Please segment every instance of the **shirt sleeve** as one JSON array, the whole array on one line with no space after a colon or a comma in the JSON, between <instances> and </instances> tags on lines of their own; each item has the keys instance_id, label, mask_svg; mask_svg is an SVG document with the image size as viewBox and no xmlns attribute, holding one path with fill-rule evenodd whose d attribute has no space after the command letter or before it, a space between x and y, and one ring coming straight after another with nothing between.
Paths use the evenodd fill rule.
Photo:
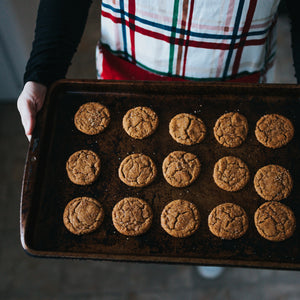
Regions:
<instances>
[{"instance_id":1,"label":"shirt sleeve","mask_svg":"<svg viewBox=\"0 0 300 300\"><path fill-rule=\"evenodd\" d=\"M286 2L290 17L291 21L291 31L292 47L294 64L297 82L299 85L300 81L300 26L299 7L300 9L299 1L295 0L286 0Z\"/></svg>"},{"instance_id":2,"label":"shirt sleeve","mask_svg":"<svg viewBox=\"0 0 300 300\"><path fill-rule=\"evenodd\" d=\"M35 35L29 60L28 60L24 76L24 84L28 81L34 81L48 86L54 81L65 77L72 58L76 51L84 30L89 10L92 0L41 0L39 6L36 24Z\"/></svg>"}]
</instances>

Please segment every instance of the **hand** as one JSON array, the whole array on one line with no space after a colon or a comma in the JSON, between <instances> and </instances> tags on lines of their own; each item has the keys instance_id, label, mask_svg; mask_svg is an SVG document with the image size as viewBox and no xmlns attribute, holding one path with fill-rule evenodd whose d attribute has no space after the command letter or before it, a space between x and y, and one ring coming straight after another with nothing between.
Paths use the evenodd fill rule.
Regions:
<instances>
[{"instance_id":1,"label":"hand","mask_svg":"<svg viewBox=\"0 0 300 300\"><path fill-rule=\"evenodd\" d=\"M37 112L40 111L43 105L47 89L47 87L41 84L32 81L28 81L24 86L23 90L20 95L17 102L17 106L20 114L23 127L24 127L25 133L29 141L30 141L33 130L35 126Z\"/></svg>"}]
</instances>

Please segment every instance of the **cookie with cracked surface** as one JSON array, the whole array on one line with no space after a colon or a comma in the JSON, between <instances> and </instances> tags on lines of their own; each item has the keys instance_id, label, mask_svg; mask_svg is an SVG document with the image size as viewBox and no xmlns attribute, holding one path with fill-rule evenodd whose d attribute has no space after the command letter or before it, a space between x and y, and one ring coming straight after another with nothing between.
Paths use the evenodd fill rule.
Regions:
<instances>
[{"instance_id":1,"label":"cookie with cracked surface","mask_svg":"<svg viewBox=\"0 0 300 300\"><path fill-rule=\"evenodd\" d=\"M112 216L113 224L117 231L124 235L131 236L135 236L140 235L146 232L150 227L152 223L153 215L151 208L148 203L141 199L132 197L128 197L123 199L117 203L114 207L112 212Z\"/></svg>"},{"instance_id":2,"label":"cookie with cracked surface","mask_svg":"<svg viewBox=\"0 0 300 300\"><path fill-rule=\"evenodd\" d=\"M214 128L214 135L217 141L222 145L226 147L232 147L230 148L236 147L242 144L245 140L247 136L248 130L248 123L246 118L242 114L234 112L230 112L223 115L216 121Z\"/></svg>"},{"instance_id":3,"label":"cookie with cracked surface","mask_svg":"<svg viewBox=\"0 0 300 300\"><path fill-rule=\"evenodd\" d=\"M188 186L196 180L200 172L201 164L196 155L182 151L173 151L164 159L162 169L165 180L171 185L175 187L184 187Z\"/></svg>"},{"instance_id":4,"label":"cookie with cracked surface","mask_svg":"<svg viewBox=\"0 0 300 300\"><path fill-rule=\"evenodd\" d=\"M243 208L238 205L231 203L226 203L219 205L213 209L209 215L208 220L208 225L211 233L218 237L223 239L230 240L239 238L245 234L248 228L248 218L246 213Z\"/></svg>"},{"instance_id":5,"label":"cookie with cracked surface","mask_svg":"<svg viewBox=\"0 0 300 300\"><path fill-rule=\"evenodd\" d=\"M294 127L291 121L287 118L281 115L275 114L269 114L260 118L256 125L255 134L258 141L265 146L269 148L273 148L273 149L282 147L287 144L291 141L294 135Z\"/></svg>"},{"instance_id":6,"label":"cookie with cracked surface","mask_svg":"<svg viewBox=\"0 0 300 300\"><path fill-rule=\"evenodd\" d=\"M143 187L149 185L155 178L157 173L157 169L154 163L151 158L143 154L139 153L135 153L128 156L121 162L118 173L119 173L119 177L126 185L136 187Z\"/></svg>"},{"instance_id":7,"label":"cookie with cracked surface","mask_svg":"<svg viewBox=\"0 0 300 300\"><path fill-rule=\"evenodd\" d=\"M103 131L108 125L110 121L110 113L108 109L103 105L99 103L95 102L88 102L90 103L83 104L78 110L75 115L74 120L75 125L78 130L86 134L90 135L94 135L99 133Z\"/></svg>"},{"instance_id":8,"label":"cookie with cracked surface","mask_svg":"<svg viewBox=\"0 0 300 300\"><path fill-rule=\"evenodd\" d=\"M289 171L283 167L278 165L268 165L259 169L255 175L254 180L254 186L257 193L264 199L269 201L273 200L274 201L279 201L288 197L291 192L293 185L293 181Z\"/></svg>"},{"instance_id":9,"label":"cookie with cracked surface","mask_svg":"<svg viewBox=\"0 0 300 300\"><path fill-rule=\"evenodd\" d=\"M248 182L250 177L250 173L248 168L246 164L240 159L236 157L231 156L227 156L222 158L218 160L214 167L213 178L218 187L226 191L234 192L239 190L243 188Z\"/></svg>"},{"instance_id":10,"label":"cookie with cracked surface","mask_svg":"<svg viewBox=\"0 0 300 300\"><path fill-rule=\"evenodd\" d=\"M294 215L291 209L285 205L281 203L274 201L266 202L259 207L256 211L254 216L254 220L257 230L262 237L268 240L276 242L282 241L287 239L291 237L295 231L296 225L296 220Z\"/></svg>"},{"instance_id":11,"label":"cookie with cracked surface","mask_svg":"<svg viewBox=\"0 0 300 300\"><path fill-rule=\"evenodd\" d=\"M66 168L69 179L74 183L78 185L88 185L92 183L96 180L100 173L100 159L97 154L90 150L81 150L72 154L69 158L66 164Z\"/></svg>"},{"instance_id":12,"label":"cookie with cracked surface","mask_svg":"<svg viewBox=\"0 0 300 300\"><path fill-rule=\"evenodd\" d=\"M97 229L101 224L104 218L104 211L100 203L93 198L85 197L79 197L70 201L65 208L63 216L63 221L66 228L72 233L78 235L89 233Z\"/></svg>"},{"instance_id":13,"label":"cookie with cracked surface","mask_svg":"<svg viewBox=\"0 0 300 300\"><path fill-rule=\"evenodd\" d=\"M174 237L181 238L187 237L191 235L199 228L200 220L200 215L198 210L196 206L192 203L188 201L184 200L174 200L165 206L162 212L161 217L161 225L164 230L170 235Z\"/></svg>"},{"instance_id":14,"label":"cookie with cracked surface","mask_svg":"<svg viewBox=\"0 0 300 300\"><path fill-rule=\"evenodd\" d=\"M154 133L158 126L158 122L159 122L157 114L151 109L147 107L136 107L131 109L124 115L123 120L123 127L128 135L135 139L142 139L147 137Z\"/></svg>"},{"instance_id":15,"label":"cookie with cracked surface","mask_svg":"<svg viewBox=\"0 0 300 300\"><path fill-rule=\"evenodd\" d=\"M185 113L181 113L172 118L169 124L169 132L173 139L177 142L184 145L193 145L201 142L204 138L206 133L206 129L205 125L201 119L193 115Z\"/></svg>"}]
</instances>

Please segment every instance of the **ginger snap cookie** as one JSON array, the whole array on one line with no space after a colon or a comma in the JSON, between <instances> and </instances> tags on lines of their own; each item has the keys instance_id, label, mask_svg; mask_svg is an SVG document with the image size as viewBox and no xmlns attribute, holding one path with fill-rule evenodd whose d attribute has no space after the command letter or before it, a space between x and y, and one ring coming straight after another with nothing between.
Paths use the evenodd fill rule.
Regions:
<instances>
[{"instance_id":1,"label":"ginger snap cookie","mask_svg":"<svg viewBox=\"0 0 300 300\"><path fill-rule=\"evenodd\" d=\"M230 192L234 192L239 190L243 188L248 182L250 177L250 173L248 168L246 164L240 159L236 157L232 156L225 156L218 160L215 165L214 170L213 177L215 182L218 187L226 191Z\"/></svg>"},{"instance_id":2,"label":"ginger snap cookie","mask_svg":"<svg viewBox=\"0 0 300 300\"><path fill-rule=\"evenodd\" d=\"M108 109L103 105L99 103L95 102L88 102L90 103L83 104L78 110L75 115L74 120L75 125L78 130L86 134L90 135L94 135L99 133L103 131L108 125L110 121L110 113Z\"/></svg>"},{"instance_id":3,"label":"ginger snap cookie","mask_svg":"<svg viewBox=\"0 0 300 300\"><path fill-rule=\"evenodd\" d=\"M124 235L131 236L135 236L140 235L146 232L150 227L152 223L153 216L151 208L144 200L137 198L132 197L128 197L123 199L115 205L112 212L112 216L113 224L117 230L119 232Z\"/></svg>"},{"instance_id":4,"label":"ginger snap cookie","mask_svg":"<svg viewBox=\"0 0 300 300\"><path fill-rule=\"evenodd\" d=\"M268 165L259 169L255 175L254 180L254 186L257 193L264 199L269 201L273 200L274 201L279 201L288 197L292 189L293 185L293 181L289 171L283 167L278 165Z\"/></svg>"},{"instance_id":5,"label":"ginger snap cookie","mask_svg":"<svg viewBox=\"0 0 300 300\"><path fill-rule=\"evenodd\" d=\"M185 113L181 113L172 118L169 124L169 132L173 139L177 142L184 145L193 145L201 142L204 138L206 133L206 129L205 125L201 119L193 115Z\"/></svg>"},{"instance_id":6,"label":"ginger snap cookie","mask_svg":"<svg viewBox=\"0 0 300 300\"><path fill-rule=\"evenodd\" d=\"M100 203L93 198L85 197L79 197L70 201L65 208L63 216L63 221L66 228L72 233L78 235L89 233L97 229L101 224L104 218L104 211Z\"/></svg>"},{"instance_id":7,"label":"ginger snap cookie","mask_svg":"<svg viewBox=\"0 0 300 300\"><path fill-rule=\"evenodd\" d=\"M157 114L151 109L147 107L136 107L131 109L124 115L123 120L123 127L127 134L133 138L138 139L142 139L147 137L154 133L154 132L158 126L158 122L159 122Z\"/></svg>"},{"instance_id":8,"label":"ginger snap cookie","mask_svg":"<svg viewBox=\"0 0 300 300\"><path fill-rule=\"evenodd\" d=\"M274 148L279 148L289 143L292 139L294 135L294 127L290 120L282 115L274 114L269 114L260 118L256 125L255 134L258 141L265 146L271 148L276 149Z\"/></svg>"},{"instance_id":9,"label":"ginger snap cookie","mask_svg":"<svg viewBox=\"0 0 300 300\"><path fill-rule=\"evenodd\" d=\"M66 168L69 179L74 183L80 185L88 185L92 183L96 180L100 173L100 159L97 154L90 150L81 150L72 154L69 158L66 164Z\"/></svg>"},{"instance_id":10,"label":"ginger snap cookie","mask_svg":"<svg viewBox=\"0 0 300 300\"><path fill-rule=\"evenodd\" d=\"M200 217L199 212L196 206L192 203L188 201L184 200L174 200L165 206L162 212L161 217L161 225L164 230L169 234L174 237L181 238L189 236L193 234L199 227L200 221Z\"/></svg>"},{"instance_id":11,"label":"ginger snap cookie","mask_svg":"<svg viewBox=\"0 0 300 300\"><path fill-rule=\"evenodd\" d=\"M136 187L143 187L150 184L155 178L157 173L157 169L154 163L151 158L143 154L139 153L135 153L128 156L121 162L118 173L119 173L119 177L126 185Z\"/></svg>"},{"instance_id":12,"label":"ginger snap cookie","mask_svg":"<svg viewBox=\"0 0 300 300\"><path fill-rule=\"evenodd\" d=\"M256 211L254 217L255 225L260 235L264 238L268 240L277 242L285 240L291 237L295 231L296 225L296 220L294 214L290 208L283 204L275 201L266 202L259 207Z\"/></svg>"},{"instance_id":13,"label":"ginger snap cookie","mask_svg":"<svg viewBox=\"0 0 300 300\"><path fill-rule=\"evenodd\" d=\"M223 115L216 121L214 128L214 135L217 141L222 145L226 147L232 147L230 148L236 147L242 144L245 140L247 136L248 130L248 123L246 118L242 114L235 112L231 112Z\"/></svg>"},{"instance_id":14,"label":"ginger snap cookie","mask_svg":"<svg viewBox=\"0 0 300 300\"><path fill-rule=\"evenodd\" d=\"M246 213L243 208L238 205L231 203L226 203L219 205L213 209L209 215L208 220L208 225L211 233L220 238L228 240L235 239L239 238L245 234L248 228L248 218Z\"/></svg>"},{"instance_id":15,"label":"ginger snap cookie","mask_svg":"<svg viewBox=\"0 0 300 300\"><path fill-rule=\"evenodd\" d=\"M250 173L248 168L246 164L240 159L236 157L231 156L227 156L222 158L218 160L214 167L213 177L215 182L217 186L226 191L231 191L229 192L237 191L243 188L248 182L250 177Z\"/></svg>"},{"instance_id":16,"label":"ginger snap cookie","mask_svg":"<svg viewBox=\"0 0 300 300\"><path fill-rule=\"evenodd\" d=\"M201 166L200 162L196 155L182 151L173 151L164 159L162 168L164 177L167 182L171 185L175 187L185 187L189 185L196 180L199 174Z\"/></svg>"}]
</instances>

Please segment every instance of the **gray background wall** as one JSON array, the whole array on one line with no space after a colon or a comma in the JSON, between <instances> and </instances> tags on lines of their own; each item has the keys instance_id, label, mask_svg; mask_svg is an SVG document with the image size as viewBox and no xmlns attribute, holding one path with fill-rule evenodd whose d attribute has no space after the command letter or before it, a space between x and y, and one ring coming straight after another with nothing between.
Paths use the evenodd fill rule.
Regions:
<instances>
[{"instance_id":1,"label":"gray background wall","mask_svg":"<svg viewBox=\"0 0 300 300\"><path fill-rule=\"evenodd\" d=\"M4 100L16 99L22 87L23 76L25 65L29 55L33 38L36 15L39 0L1 0L0 3L0 79L0 100Z\"/></svg>"}]
</instances>

